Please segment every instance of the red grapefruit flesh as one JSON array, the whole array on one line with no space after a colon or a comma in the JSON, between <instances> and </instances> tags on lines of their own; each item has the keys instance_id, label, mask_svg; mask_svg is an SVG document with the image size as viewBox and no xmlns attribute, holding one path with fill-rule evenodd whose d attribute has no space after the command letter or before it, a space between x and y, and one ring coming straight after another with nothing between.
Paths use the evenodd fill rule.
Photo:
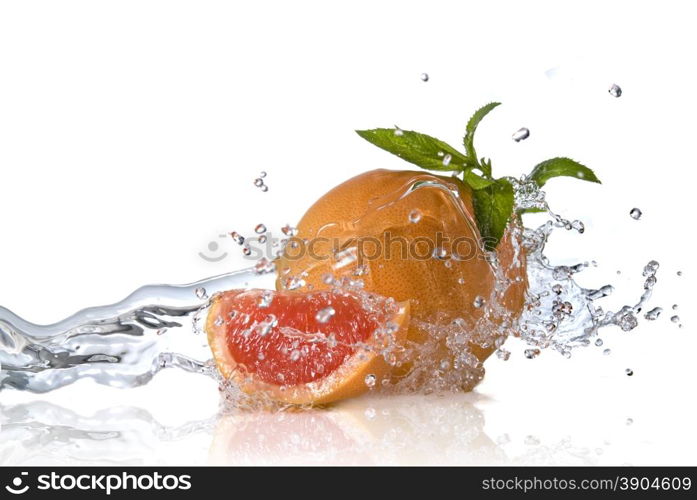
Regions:
<instances>
[{"instance_id":1,"label":"red grapefruit flesh","mask_svg":"<svg viewBox=\"0 0 697 500\"><path fill-rule=\"evenodd\" d=\"M391 367L384 359L382 351L403 343L408 325L408 304L398 304L373 294L341 291L281 292L254 290L231 290L215 297L209 311L206 326L209 341L218 369L226 378L231 379L246 393L294 404L323 404L358 395L370 389L390 373Z\"/></svg>"}]
</instances>

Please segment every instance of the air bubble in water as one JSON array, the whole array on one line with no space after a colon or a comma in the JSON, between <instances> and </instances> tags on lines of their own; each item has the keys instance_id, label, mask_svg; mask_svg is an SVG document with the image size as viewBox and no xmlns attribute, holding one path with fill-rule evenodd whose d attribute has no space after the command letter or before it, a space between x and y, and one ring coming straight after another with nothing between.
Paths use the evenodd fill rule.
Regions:
<instances>
[{"instance_id":1,"label":"air bubble in water","mask_svg":"<svg viewBox=\"0 0 697 500\"><path fill-rule=\"evenodd\" d=\"M524 351L524 354L527 359L533 359L537 358L540 354L541 353L540 349L536 348L532 348L534 349L528 349Z\"/></svg>"},{"instance_id":2,"label":"air bubble in water","mask_svg":"<svg viewBox=\"0 0 697 500\"><path fill-rule=\"evenodd\" d=\"M608 91L610 95L616 98L619 98L622 94L622 90L620 86L614 83L609 87Z\"/></svg>"},{"instance_id":3,"label":"air bubble in water","mask_svg":"<svg viewBox=\"0 0 697 500\"><path fill-rule=\"evenodd\" d=\"M429 80L430 77L429 77L428 73L424 73L426 72L422 73L421 72L420 79L424 82L430 81Z\"/></svg>"},{"instance_id":4,"label":"air bubble in water","mask_svg":"<svg viewBox=\"0 0 697 500\"><path fill-rule=\"evenodd\" d=\"M642 216L642 211L638 208L632 208L630 211L630 217L636 220L639 220Z\"/></svg>"},{"instance_id":5,"label":"air bubble in water","mask_svg":"<svg viewBox=\"0 0 697 500\"><path fill-rule=\"evenodd\" d=\"M524 127L518 130L512 135L512 139L516 142L519 142L528 138L530 134L530 130Z\"/></svg>"},{"instance_id":6,"label":"air bubble in water","mask_svg":"<svg viewBox=\"0 0 697 500\"><path fill-rule=\"evenodd\" d=\"M260 188L262 192L267 192L268 190L268 186L264 184Z\"/></svg>"},{"instance_id":7,"label":"air bubble in water","mask_svg":"<svg viewBox=\"0 0 697 500\"><path fill-rule=\"evenodd\" d=\"M676 273L678 277L680 277L684 274L683 273L682 271L677 271L677 273Z\"/></svg>"},{"instance_id":8,"label":"air bubble in water","mask_svg":"<svg viewBox=\"0 0 697 500\"><path fill-rule=\"evenodd\" d=\"M205 299L209 297L208 296L206 289L202 287L198 287L200 288L196 288L194 292L197 298L201 299Z\"/></svg>"},{"instance_id":9,"label":"air bubble in water","mask_svg":"<svg viewBox=\"0 0 697 500\"><path fill-rule=\"evenodd\" d=\"M364 412L365 419L366 418L370 420L374 419L376 416L376 411L374 408L370 407L368 407Z\"/></svg>"},{"instance_id":10,"label":"air bubble in water","mask_svg":"<svg viewBox=\"0 0 697 500\"><path fill-rule=\"evenodd\" d=\"M675 323L679 323L680 319L678 315L675 315L670 318L671 322Z\"/></svg>"},{"instance_id":11,"label":"air bubble in water","mask_svg":"<svg viewBox=\"0 0 697 500\"><path fill-rule=\"evenodd\" d=\"M673 304L672 309L672 310L676 310L678 309L678 305L677 304Z\"/></svg>"},{"instance_id":12,"label":"air bubble in water","mask_svg":"<svg viewBox=\"0 0 697 500\"><path fill-rule=\"evenodd\" d=\"M368 374L367 376L366 374L364 381L366 386L370 388L373 388L376 384L376 376L373 374Z\"/></svg>"},{"instance_id":13,"label":"air bubble in water","mask_svg":"<svg viewBox=\"0 0 697 500\"><path fill-rule=\"evenodd\" d=\"M606 356L611 354L611 349L608 348L603 350L603 354L606 355Z\"/></svg>"},{"instance_id":14,"label":"air bubble in water","mask_svg":"<svg viewBox=\"0 0 697 500\"><path fill-rule=\"evenodd\" d=\"M265 171L261 171L259 175L260 178L265 178L267 176L267 172Z\"/></svg>"},{"instance_id":15,"label":"air bubble in water","mask_svg":"<svg viewBox=\"0 0 697 500\"><path fill-rule=\"evenodd\" d=\"M473 302L473 306L476 308L480 308L485 304L486 300L481 296L476 296Z\"/></svg>"},{"instance_id":16,"label":"air bubble in water","mask_svg":"<svg viewBox=\"0 0 697 500\"><path fill-rule=\"evenodd\" d=\"M656 320L660 315L663 309L660 307L656 307L644 314L645 319L650 320Z\"/></svg>"},{"instance_id":17,"label":"air bubble in water","mask_svg":"<svg viewBox=\"0 0 697 500\"><path fill-rule=\"evenodd\" d=\"M633 376L634 373L632 369L628 368L626 369L625 370L625 374L628 376Z\"/></svg>"},{"instance_id":18,"label":"air bubble in water","mask_svg":"<svg viewBox=\"0 0 697 500\"><path fill-rule=\"evenodd\" d=\"M409 221L412 223L418 223L421 219L421 211L415 209L409 212Z\"/></svg>"},{"instance_id":19,"label":"air bubble in water","mask_svg":"<svg viewBox=\"0 0 697 500\"><path fill-rule=\"evenodd\" d=\"M266 226L264 224L260 223L255 228L255 232L258 234L262 234L266 232L267 230Z\"/></svg>"},{"instance_id":20,"label":"air bubble in water","mask_svg":"<svg viewBox=\"0 0 697 500\"><path fill-rule=\"evenodd\" d=\"M633 424L634 422L635 421L631 418L627 418L625 422L627 426L629 426Z\"/></svg>"},{"instance_id":21,"label":"air bubble in water","mask_svg":"<svg viewBox=\"0 0 697 500\"><path fill-rule=\"evenodd\" d=\"M334 308L329 306L318 311L315 317L319 323L326 323L334 316L336 312Z\"/></svg>"},{"instance_id":22,"label":"air bubble in water","mask_svg":"<svg viewBox=\"0 0 697 500\"><path fill-rule=\"evenodd\" d=\"M264 185L264 182L262 178L257 178L254 180L254 184L256 187L260 187Z\"/></svg>"},{"instance_id":23,"label":"air bubble in water","mask_svg":"<svg viewBox=\"0 0 697 500\"><path fill-rule=\"evenodd\" d=\"M597 346L599 347L603 345L603 340L599 338L595 340L595 346Z\"/></svg>"}]
</instances>

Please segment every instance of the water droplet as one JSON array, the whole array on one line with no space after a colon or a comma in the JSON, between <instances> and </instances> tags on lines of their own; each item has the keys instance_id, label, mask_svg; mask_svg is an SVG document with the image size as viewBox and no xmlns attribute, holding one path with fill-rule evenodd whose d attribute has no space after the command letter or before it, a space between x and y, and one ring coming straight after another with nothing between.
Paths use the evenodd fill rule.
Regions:
<instances>
[{"instance_id":1,"label":"water droplet","mask_svg":"<svg viewBox=\"0 0 697 500\"><path fill-rule=\"evenodd\" d=\"M235 231L234 231L230 233L230 235L234 242L240 245L244 244L245 238Z\"/></svg>"},{"instance_id":2,"label":"water droplet","mask_svg":"<svg viewBox=\"0 0 697 500\"><path fill-rule=\"evenodd\" d=\"M430 81L429 80L430 77L429 77L428 73L424 73L426 72L422 73L421 72L420 79L424 82Z\"/></svg>"},{"instance_id":3,"label":"water droplet","mask_svg":"<svg viewBox=\"0 0 697 500\"><path fill-rule=\"evenodd\" d=\"M473 302L473 306L476 308L481 308L486 302L486 300L481 296L476 296Z\"/></svg>"},{"instance_id":4,"label":"water droplet","mask_svg":"<svg viewBox=\"0 0 697 500\"><path fill-rule=\"evenodd\" d=\"M222 317L221 316L217 316L214 322L214 325L217 326L222 326L224 323L224 321Z\"/></svg>"},{"instance_id":5,"label":"water droplet","mask_svg":"<svg viewBox=\"0 0 697 500\"><path fill-rule=\"evenodd\" d=\"M676 273L678 277L680 277L684 274L683 273L682 271L677 271L677 273Z\"/></svg>"},{"instance_id":6,"label":"water droplet","mask_svg":"<svg viewBox=\"0 0 697 500\"><path fill-rule=\"evenodd\" d=\"M676 310L678 309L678 305L676 304L675 303L672 307L672 310Z\"/></svg>"},{"instance_id":7,"label":"water droplet","mask_svg":"<svg viewBox=\"0 0 697 500\"><path fill-rule=\"evenodd\" d=\"M438 247L434 249L432 256L437 259L442 260L443 260L447 259L448 255L447 250L443 248Z\"/></svg>"},{"instance_id":8,"label":"water droplet","mask_svg":"<svg viewBox=\"0 0 697 500\"><path fill-rule=\"evenodd\" d=\"M630 217L636 220L639 220L642 216L643 215L642 211L638 208L632 208L630 211Z\"/></svg>"},{"instance_id":9,"label":"water droplet","mask_svg":"<svg viewBox=\"0 0 697 500\"><path fill-rule=\"evenodd\" d=\"M495 352L499 360L505 361L509 360L511 355L511 352L505 349L500 348Z\"/></svg>"},{"instance_id":10,"label":"water droplet","mask_svg":"<svg viewBox=\"0 0 697 500\"><path fill-rule=\"evenodd\" d=\"M167 328L161 328L157 330L156 333L159 337L159 335L163 335L167 332Z\"/></svg>"},{"instance_id":11,"label":"water droplet","mask_svg":"<svg viewBox=\"0 0 697 500\"><path fill-rule=\"evenodd\" d=\"M415 209L411 211L410 212L408 216L411 223L418 223L421 219L421 212Z\"/></svg>"},{"instance_id":12,"label":"water droplet","mask_svg":"<svg viewBox=\"0 0 697 500\"><path fill-rule=\"evenodd\" d=\"M306 284L306 283L303 279L296 277L291 277L286 280L285 284L285 288L288 290L294 290L300 288Z\"/></svg>"},{"instance_id":13,"label":"water droplet","mask_svg":"<svg viewBox=\"0 0 697 500\"><path fill-rule=\"evenodd\" d=\"M439 365L439 366L442 371L447 371L450 367L450 361L444 359L443 361L442 359Z\"/></svg>"},{"instance_id":14,"label":"water droplet","mask_svg":"<svg viewBox=\"0 0 697 500\"><path fill-rule=\"evenodd\" d=\"M637 327L638 323L637 319L632 312L628 311L624 311L619 317L615 323L625 332L630 331Z\"/></svg>"},{"instance_id":15,"label":"water droplet","mask_svg":"<svg viewBox=\"0 0 697 500\"><path fill-rule=\"evenodd\" d=\"M603 345L603 340L599 338L595 340L595 346L597 346L599 347Z\"/></svg>"},{"instance_id":16,"label":"water droplet","mask_svg":"<svg viewBox=\"0 0 697 500\"><path fill-rule=\"evenodd\" d=\"M653 288L657 282L657 278L653 275L651 275L645 280L644 287L645 290L649 290Z\"/></svg>"},{"instance_id":17,"label":"water droplet","mask_svg":"<svg viewBox=\"0 0 697 500\"><path fill-rule=\"evenodd\" d=\"M526 349L524 352L525 357L528 359L533 359L537 358L540 354L541 353L540 349L536 348L532 348L534 349Z\"/></svg>"},{"instance_id":18,"label":"water droplet","mask_svg":"<svg viewBox=\"0 0 697 500\"><path fill-rule=\"evenodd\" d=\"M614 83L609 87L608 91L610 95L616 98L618 98L622 95L622 91L621 87Z\"/></svg>"},{"instance_id":19,"label":"water droplet","mask_svg":"<svg viewBox=\"0 0 697 500\"><path fill-rule=\"evenodd\" d=\"M629 426L633 424L634 422L635 421L631 418L627 418L625 422L627 426Z\"/></svg>"},{"instance_id":20,"label":"water droplet","mask_svg":"<svg viewBox=\"0 0 697 500\"><path fill-rule=\"evenodd\" d=\"M334 308L329 306L318 311L315 317L319 323L326 323L334 316L336 312Z\"/></svg>"},{"instance_id":21,"label":"water droplet","mask_svg":"<svg viewBox=\"0 0 697 500\"><path fill-rule=\"evenodd\" d=\"M562 286L560 284L556 284L552 286L552 291L557 295L561 295L563 290Z\"/></svg>"},{"instance_id":22,"label":"water droplet","mask_svg":"<svg viewBox=\"0 0 697 500\"><path fill-rule=\"evenodd\" d=\"M659 267L659 263L655 260L651 260L645 267L642 274L645 277L651 276L655 275Z\"/></svg>"},{"instance_id":23,"label":"water droplet","mask_svg":"<svg viewBox=\"0 0 697 500\"><path fill-rule=\"evenodd\" d=\"M606 285L597 290L592 290L587 293L587 297L591 300L597 300L606 297L610 295L614 292L614 287L611 285Z\"/></svg>"},{"instance_id":24,"label":"water droplet","mask_svg":"<svg viewBox=\"0 0 697 500\"><path fill-rule=\"evenodd\" d=\"M628 376L633 376L634 373L632 369L628 368L626 369L625 370L625 374Z\"/></svg>"},{"instance_id":25,"label":"water droplet","mask_svg":"<svg viewBox=\"0 0 697 500\"><path fill-rule=\"evenodd\" d=\"M267 259L263 257L257 261L254 267L255 272L259 274L263 274L270 273L275 271L275 264Z\"/></svg>"},{"instance_id":26,"label":"water droplet","mask_svg":"<svg viewBox=\"0 0 697 500\"><path fill-rule=\"evenodd\" d=\"M255 228L255 232L258 234L262 234L266 232L267 230L266 226L264 224L260 223Z\"/></svg>"},{"instance_id":27,"label":"water droplet","mask_svg":"<svg viewBox=\"0 0 697 500\"><path fill-rule=\"evenodd\" d=\"M262 178L257 178L254 180L254 184L256 187L260 187L264 185L264 182Z\"/></svg>"},{"instance_id":28,"label":"water droplet","mask_svg":"<svg viewBox=\"0 0 697 500\"><path fill-rule=\"evenodd\" d=\"M267 192L268 190L268 186L264 184L260 188L262 192Z\"/></svg>"},{"instance_id":29,"label":"water droplet","mask_svg":"<svg viewBox=\"0 0 697 500\"><path fill-rule=\"evenodd\" d=\"M394 133L395 136L402 136L404 135L404 131L398 127L395 126Z\"/></svg>"},{"instance_id":30,"label":"water droplet","mask_svg":"<svg viewBox=\"0 0 697 500\"><path fill-rule=\"evenodd\" d=\"M662 311L662 307L656 307L644 314L645 319L652 321L657 319L660 315Z\"/></svg>"},{"instance_id":31,"label":"water droplet","mask_svg":"<svg viewBox=\"0 0 697 500\"><path fill-rule=\"evenodd\" d=\"M376 376L373 374L368 374L367 376L366 374L364 381L366 386L370 388L373 388L376 384Z\"/></svg>"},{"instance_id":32,"label":"water droplet","mask_svg":"<svg viewBox=\"0 0 697 500\"><path fill-rule=\"evenodd\" d=\"M297 228L294 227L287 224L281 228L282 232L287 236L291 236L292 237L297 235Z\"/></svg>"},{"instance_id":33,"label":"water droplet","mask_svg":"<svg viewBox=\"0 0 697 500\"><path fill-rule=\"evenodd\" d=\"M273 293L270 291L266 291L264 292L263 292L259 300L258 306L262 308L265 308L270 306L273 301L274 297Z\"/></svg>"},{"instance_id":34,"label":"water droplet","mask_svg":"<svg viewBox=\"0 0 697 500\"><path fill-rule=\"evenodd\" d=\"M603 355L607 355L606 356L611 354L611 349L607 348L603 350Z\"/></svg>"},{"instance_id":35,"label":"water droplet","mask_svg":"<svg viewBox=\"0 0 697 500\"><path fill-rule=\"evenodd\" d=\"M518 130L512 135L512 139L516 142L519 142L526 139L530 136L530 130L524 127Z\"/></svg>"},{"instance_id":36,"label":"water droplet","mask_svg":"<svg viewBox=\"0 0 697 500\"><path fill-rule=\"evenodd\" d=\"M198 287L200 288L196 288L194 292L197 298L201 299L205 299L209 297L208 296L206 289L202 287Z\"/></svg>"},{"instance_id":37,"label":"water droplet","mask_svg":"<svg viewBox=\"0 0 697 500\"><path fill-rule=\"evenodd\" d=\"M259 175L260 178L265 178L267 176L267 172L265 171L261 171Z\"/></svg>"},{"instance_id":38,"label":"water droplet","mask_svg":"<svg viewBox=\"0 0 697 500\"><path fill-rule=\"evenodd\" d=\"M670 318L671 322L676 323L677 323L681 320L680 319L678 315L675 315Z\"/></svg>"},{"instance_id":39,"label":"water droplet","mask_svg":"<svg viewBox=\"0 0 697 500\"><path fill-rule=\"evenodd\" d=\"M583 222L579 220L574 220L571 224L572 228L576 230L579 234L583 234L585 231L585 226ZM593 264L597 266L597 263Z\"/></svg>"},{"instance_id":40,"label":"water droplet","mask_svg":"<svg viewBox=\"0 0 697 500\"><path fill-rule=\"evenodd\" d=\"M261 352L259 352L257 356L257 358L259 361L263 361L265 359L265 355Z\"/></svg>"},{"instance_id":41,"label":"water droplet","mask_svg":"<svg viewBox=\"0 0 697 500\"><path fill-rule=\"evenodd\" d=\"M443 158L442 162L443 166L447 166L446 167L451 163L452 159L452 155L450 154L446 154Z\"/></svg>"},{"instance_id":42,"label":"water droplet","mask_svg":"<svg viewBox=\"0 0 697 500\"><path fill-rule=\"evenodd\" d=\"M265 243L267 240L267 236L263 234L258 237L258 242L261 243Z\"/></svg>"},{"instance_id":43,"label":"water droplet","mask_svg":"<svg viewBox=\"0 0 697 500\"><path fill-rule=\"evenodd\" d=\"M365 419L366 418L370 420L374 419L376 416L376 411L374 408L370 407L368 407L364 412Z\"/></svg>"},{"instance_id":44,"label":"water droplet","mask_svg":"<svg viewBox=\"0 0 697 500\"><path fill-rule=\"evenodd\" d=\"M458 278L457 282L459 283L457 284L464 285L465 283L465 279L461 277L459 278Z\"/></svg>"},{"instance_id":45,"label":"water droplet","mask_svg":"<svg viewBox=\"0 0 697 500\"><path fill-rule=\"evenodd\" d=\"M298 350L293 350L290 355L290 361L295 362L299 360L301 356L301 352Z\"/></svg>"},{"instance_id":46,"label":"water droplet","mask_svg":"<svg viewBox=\"0 0 697 500\"><path fill-rule=\"evenodd\" d=\"M247 256L251 255L251 250L248 246L244 246L242 250L243 255Z\"/></svg>"}]
</instances>

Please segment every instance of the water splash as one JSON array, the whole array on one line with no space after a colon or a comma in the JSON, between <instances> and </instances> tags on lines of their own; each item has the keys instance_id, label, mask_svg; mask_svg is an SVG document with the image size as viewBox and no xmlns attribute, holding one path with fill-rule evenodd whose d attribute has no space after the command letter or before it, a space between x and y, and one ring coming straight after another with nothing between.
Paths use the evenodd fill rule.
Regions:
<instances>
[{"instance_id":1,"label":"water splash","mask_svg":"<svg viewBox=\"0 0 697 500\"><path fill-rule=\"evenodd\" d=\"M528 286L523 313L515 318L502 299L517 280L510 279L494 252L485 253L483 265L489 268L494 278L490 293L467 287L467 275L455 280L471 293L469 302L477 313L475 318L464 315L447 321L412 321L414 326L427 334L428 340L421 344L387 349L382 354L388 363L405 372L399 382L366 378L366 385L373 390L390 390L394 392L431 392L439 390L469 390L481 380L485 371L476 349L496 353L498 358L506 361L513 353L502 346L510 335L520 338L527 345L522 355L533 360L548 348L569 357L574 349L597 343L598 331L612 327L628 333L637 327L657 281L659 262L651 261L643 268L644 286L639 300L608 312L599 303L615 291L610 283L592 289L581 287L574 278L590 264L553 265L544 253L551 235L557 231L585 232L581 220L568 220L550 210L543 191L524 177L510 180L514 187L516 211L532 210L546 213L548 220L537 228L511 227L514 255L512 267L526 265ZM116 305L87 309L53 325L35 325L0 307L0 387L44 393L85 377L106 385L130 387L146 383L163 368L172 367L218 377L202 327L211 296L229 289L273 288L275 264L264 257L253 268L204 280L188 285L144 286ZM453 219L443 223L476 226L452 185L427 176L416 180L368 209L372 217L421 189L434 189L453 206ZM351 269L349 274L325 274L324 284L339 289L362 290L371 270L357 261L357 255L349 247L336 254L334 270ZM305 271L296 277L279 271L286 289L295 290L308 286ZM448 272L455 272L453 249L440 248L433 258L443 262ZM432 219L427 213L412 210L402 223L411 228ZM239 405L240 391L229 380L222 384L231 402ZM320 310L318 322L331 322L331 310ZM297 228L287 225L281 230L288 237L297 236ZM303 353L291 348L287 356L299 360ZM259 307L268 307L273 296L263 296ZM649 320L658 315L655 308L644 316Z\"/></svg>"},{"instance_id":2,"label":"water splash","mask_svg":"<svg viewBox=\"0 0 697 500\"><path fill-rule=\"evenodd\" d=\"M209 296L228 289L267 285L264 273L252 269L225 274L187 285L155 285L142 287L120 302L112 305L85 309L62 321L49 325L38 325L25 320L0 306L0 389L9 387L34 392L46 392L69 384L81 378L90 378L102 384L120 387L132 387L147 383L162 369L172 367L213 376L216 372L210 361L210 351L205 336L194 334L201 331L201 319L209 302Z\"/></svg>"}]
</instances>

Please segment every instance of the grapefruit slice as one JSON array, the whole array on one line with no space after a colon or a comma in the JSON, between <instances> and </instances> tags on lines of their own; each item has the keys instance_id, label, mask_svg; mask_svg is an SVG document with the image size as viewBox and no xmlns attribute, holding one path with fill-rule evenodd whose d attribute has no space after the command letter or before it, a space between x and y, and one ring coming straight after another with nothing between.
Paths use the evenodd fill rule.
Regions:
<instances>
[{"instance_id":1,"label":"grapefruit slice","mask_svg":"<svg viewBox=\"0 0 697 500\"><path fill-rule=\"evenodd\" d=\"M379 383L393 368L385 361L384 353L404 343L409 321L409 303L399 303L367 292L321 291L302 293L253 289L228 291L214 297L208 313L206 328L209 343L218 369L225 378L230 379L246 393L287 403L305 405L323 404L359 395Z\"/></svg>"}]
</instances>

